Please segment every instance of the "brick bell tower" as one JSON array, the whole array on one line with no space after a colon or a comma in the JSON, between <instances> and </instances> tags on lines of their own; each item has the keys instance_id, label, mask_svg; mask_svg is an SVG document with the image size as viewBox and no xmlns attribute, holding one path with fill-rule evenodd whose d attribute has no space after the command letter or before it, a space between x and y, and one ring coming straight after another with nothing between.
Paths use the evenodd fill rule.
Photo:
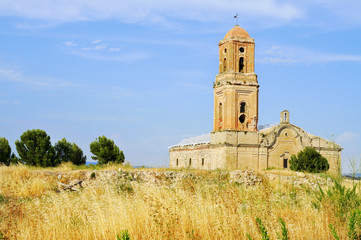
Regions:
<instances>
[{"instance_id":1,"label":"brick bell tower","mask_svg":"<svg viewBox=\"0 0 361 240\"><path fill-rule=\"evenodd\" d=\"M231 29L219 43L219 73L216 77L214 85L214 125L213 132L228 131L244 131L257 132L258 114L258 86L257 76L254 72L255 49L255 45L254 41L244 29L237 25Z\"/></svg>"}]
</instances>

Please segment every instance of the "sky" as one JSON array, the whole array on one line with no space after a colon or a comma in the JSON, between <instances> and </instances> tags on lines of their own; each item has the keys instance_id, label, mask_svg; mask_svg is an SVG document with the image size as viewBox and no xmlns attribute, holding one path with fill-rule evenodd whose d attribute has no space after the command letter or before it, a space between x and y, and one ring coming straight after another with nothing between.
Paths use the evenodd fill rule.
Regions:
<instances>
[{"instance_id":1,"label":"sky","mask_svg":"<svg viewBox=\"0 0 361 240\"><path fill-rule=\"evenodd\" d=\"M183 139L211 132L213 125L213 83L218 72L218 43L235 24L234 14L238 14L238 24L247 31L256 42L256 57L255 70L260 85L259 94L259 125L278 122L280 111L287 109L290 113L290 122L315 135L335 141L342 146L342 172L350 172L350 160L354 159L361 164L361 93L360 73L361 67L361 0L306 0L302 1L260 0L247 1L239 0L152 0L99 0L1 0L0 7L0 136L8 139L15 154L15 142L27 129L44 129L50 137L53 144L64 138L79 145L91 162L89 144L98 137L103 135L113 140L124 152L126 160L132 164L159 167L168 165L169 160L168 147L177 143Z\"/></svg>"}]
</instances>

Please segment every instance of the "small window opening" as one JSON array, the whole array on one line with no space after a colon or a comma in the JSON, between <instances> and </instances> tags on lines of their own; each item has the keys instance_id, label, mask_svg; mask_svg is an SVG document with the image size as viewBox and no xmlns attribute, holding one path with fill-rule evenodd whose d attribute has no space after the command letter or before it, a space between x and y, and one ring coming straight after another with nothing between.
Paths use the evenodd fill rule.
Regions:
<instances>
[{"instance_id":1,"label":"small window opening","mask_svg":"<svg viewBox=\"0 0 361 240\"><path fill-rule=\"evenodd\" d=\"M242 54L244 52L244 48L242 47L241 46L239 50Z\"/></svg>"},{"instance_id":2,"label":"small window opening","mask_svg":"<svg viewBox=\"0 0 361 240\"><path fill-rule=\"evenodd\" d=\"M287 136L288 135L286 131L285 136Z\"/></svg>"},{"instance_id":3,"label":"small window opening","mask_svg":"<svg viewBox=\"0 0 361 240\"><path fill-rule=\"evenodd\" d=\"M240 108L240 113L245 113L245 111L246 103L244 102L242 102Z\"/></svg>"},{"instance_id":4,"label":"small window opening","mask_svg":"<svg viewBox=\"0 0 361 240\"><path fill-rule=\"evenodd\" d=\"M242 72L243 74L244 70L244 59L242 56L239 60L239 72Z\"/></svg>"},{"instance_id":5,"label":"small window opening","mask_svg":"<svg viewBox=\"0 0 361 240\"><path fill-rule=\"evenodd\" d=\"M246 122L245 121L246 116L247 115L243 114L239 117L239 121L242 123Z\"/></svg>"},{"instance_id":6,"label":"small window opening","mask_svg":"<svg viewBox=\"0 0 361 240\"><path fill-rule=\"evenodd\" d=\"M227 49L225 47L224 52L225 53L227 53Z\"/></svg>"},{"instance_id":7,"label":"small window opening","mask_svg":"<svg viewBox=\"0 0 361 240\"><path fill-rule=\"evenodd\" d=\"M179 162L177 158L176 160L176 165L177 167Z\"/></svg>"},{"instance_id":8,"label":"small window opening","mask_svg":"<svg viewBox=\"0 0 361 240\"><path fill-rule=\"evenodd\" d=\"M202 166L204 166L204 158L202 158Z\"/></svg>"},{"instance_id":9,"label":"small window opening","mask_svg":"<svg viewBox=\"0 0 361 240\"><path fill-rule=\"evenodd\" d=\"M219 103L219 126L222 127L222 123L223 113L223 108L222 103Z\"/></svg>"},{"instance_id":10,"label":"small window opening","mask_svg":"<svg viewBox=\"0 0 361 240\"><path fill-rule=\"evenodd\" d=\"M284 113L284 122L286 122L287 118L287 113Z\"/></svg>"},{"instance_id":11,"label":"small window opening","mask_svg":"<svg viewBox=\"0 0 361 240\"><path fill-rule=\"evenodd\" d=\"M191 166L192 162L191 157L189 160L189 166Z\"/></svg>"},{"instance_id":12,"label":"small window opening","mask_svg":"<svg viewBox=\"0 0 361 240\"><path fill-rule=\"evenodd\" d=\"M226 67L226 58L224 58L223 64L223 68L224 72L225 72L227 68Z\"/></svg>"},{"instance_id":13,"label":"small window opening","mask_svg":"<svg viewBox=\"0 0 361 240\"><path fill-rule=\"evenodd\" d=\"M283 166L284 168L288 168L288 159L283 159Z\"/></svg>"}]
</instances>

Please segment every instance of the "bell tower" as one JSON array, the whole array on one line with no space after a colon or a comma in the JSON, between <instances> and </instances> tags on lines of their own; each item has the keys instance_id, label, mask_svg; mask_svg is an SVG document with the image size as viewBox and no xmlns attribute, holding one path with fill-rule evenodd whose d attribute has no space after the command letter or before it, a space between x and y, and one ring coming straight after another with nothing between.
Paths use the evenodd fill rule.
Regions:
<instances>
[{"instance_id":1,"label":"bell tower","mask_svg":"<svg viewBox=\"0 0 361 240\"><path fill-rule=\"evenodd\" d=\"M219 43L219 73L216 77L214 85L214 125L213 132L229 130L234 131L247 131L256 132L258 119L258 86L257 76L254 72L254 61L255 45L254 41L244 29L237 25L231 29Z\"/></svg>"}]
</instances>

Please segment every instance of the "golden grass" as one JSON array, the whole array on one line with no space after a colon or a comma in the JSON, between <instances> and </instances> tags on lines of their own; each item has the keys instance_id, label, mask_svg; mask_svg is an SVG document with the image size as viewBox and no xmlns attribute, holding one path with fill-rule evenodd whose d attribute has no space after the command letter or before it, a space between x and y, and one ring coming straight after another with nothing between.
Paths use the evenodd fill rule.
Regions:
<instances>
[{"instance_id":1,"label":"golden grass","mask_svg":"<svg viewBox=\"0 0 361 240\"><path fill-rule=\"evenodd\" d=\"M283 218L288 229L290 239L332 239L329 227L330 223L334 224L341 238L347 238L347 224L341 222L329 208L324 207L317 210L310 204L315 198L312 190L283 183L263 181L259 186L240 186L223 179L216 178L218 172L195 171L191 173L203 177L199 179L188 178L175 182L168 182L160 185L134 182L128 183L117 179L105 181L93 180L82 190L74 192L56 192L58 179L25 166L0 167L0 236L11 239L115 239L121 230L128 230L132 239L245 239L248 233L254 239L262 239L255 218L259 217L265 225L272 240L276 239L280 230L279 217ZM69 167L63 166L53 171L65 172Z\"/></svg>"}]
</instances>

